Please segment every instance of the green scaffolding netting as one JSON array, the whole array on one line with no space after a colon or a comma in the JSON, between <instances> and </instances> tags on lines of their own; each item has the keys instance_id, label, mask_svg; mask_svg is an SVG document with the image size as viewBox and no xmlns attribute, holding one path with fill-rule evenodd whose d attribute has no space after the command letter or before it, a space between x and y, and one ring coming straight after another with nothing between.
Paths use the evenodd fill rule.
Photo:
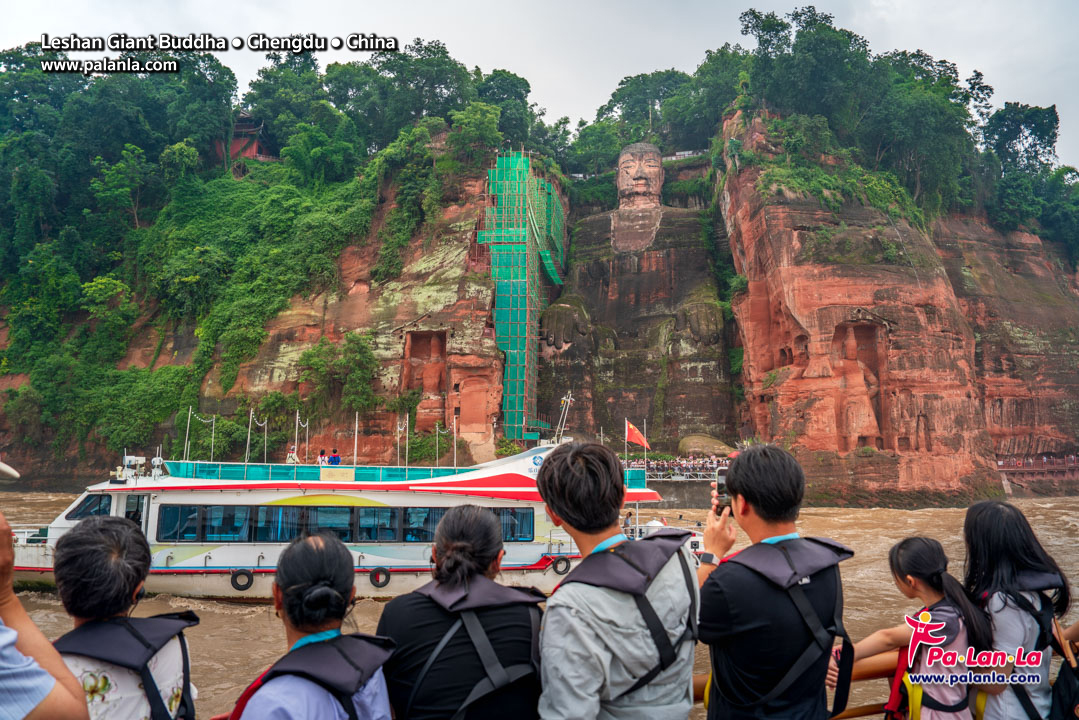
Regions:
<instances>
[{"instance_id":1,"label":"green scaffolding netting","mask_svg":"<svg viewBox=\"0 0 1079 720\"><path fill-rule=\"evenodd\" d=\"M531 172L529 155L517 152L498 156L494 167L488 171L488 204L478 242L486 246L490 254L491 276L495 283L494 323L497 344L505 354L502 410L504 435L511 439L537 439L536 429L550 427L536 417L536 401L539 317L546 304L547 286L563 284L565 261L565 210L555 186Z\"/></svg>"}]
</instances>

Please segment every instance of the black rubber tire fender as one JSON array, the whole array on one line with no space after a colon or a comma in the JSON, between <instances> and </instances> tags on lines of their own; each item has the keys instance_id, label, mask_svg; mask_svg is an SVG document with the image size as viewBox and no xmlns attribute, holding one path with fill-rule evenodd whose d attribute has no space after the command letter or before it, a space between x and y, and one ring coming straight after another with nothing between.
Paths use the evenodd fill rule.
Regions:
<instances>
[{"instance_id":1,"label":"black rubber tire fender","mask_svg":"<svg viewBox=\"0 0 1079 720\"><path fill-rule=\"evenodd\" d=\"M558 575L564 575L569 572L571 565L569 558L565 557L557 557L552 564L553 571Z\"/></svg>"},{"instance_id":2,"label":"black rubber tire fender","mask_svg":"<svg viewBox=\"0 0 1079 720\"><path fill-rule=\"evenodd\" d=\"M384 588L390 583L391 574L388 568L379 566L372 569L369 574L369 580L372 585L377 588Z\"/></svg>"},{"instance_id":3,"label":"black rubber tire fender","mask_svg":"<svg viewBox=\"0 0 1079 720\"><path fill-rule=\"evenodd\" d=\"M249 569L238 569L231 572L230 582L233 588L238 591L243 592L248 590L253 586L254 580L254 575Z\"/></svg>"}]
</instances>

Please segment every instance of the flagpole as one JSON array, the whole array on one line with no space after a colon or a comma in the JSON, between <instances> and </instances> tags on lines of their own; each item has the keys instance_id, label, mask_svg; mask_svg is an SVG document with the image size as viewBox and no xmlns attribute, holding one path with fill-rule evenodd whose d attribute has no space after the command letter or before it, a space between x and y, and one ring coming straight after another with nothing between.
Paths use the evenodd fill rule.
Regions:
<instances>
[{"instance_id":1,"label":"flagpole","mask_svg":"<svg viewBox=\"0 0 1079 720\"><path fill-rule=\"evenodd\" d=\"M628 466L628 418L624 418L624 463L627 468Z\"/></svg>"},{"instance_id":2,"label":"flagpole","mask_svg":"<svg viewBox=\"0 0 1079 720\"><path fill-rule=\"evenodd\" d=\"M645 440L644 451L644 458L645 472L647 475L647 454L648 450L647 437L647 417L645 417L644 422L644 436Z\"/></svg>"}]
</instances>

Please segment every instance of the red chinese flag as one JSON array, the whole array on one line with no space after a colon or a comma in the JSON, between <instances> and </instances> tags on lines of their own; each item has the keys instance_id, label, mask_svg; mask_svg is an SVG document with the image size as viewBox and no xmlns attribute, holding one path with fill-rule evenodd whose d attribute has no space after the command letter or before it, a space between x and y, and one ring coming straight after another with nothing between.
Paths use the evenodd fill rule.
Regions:
<instances>
[{"instance_id":1,"label":"red chinese flag","mask_svg":"<svg viewBox=\"0 0 1079 720\"><path fill-rule=\"evenodd\" d=\"M651 449L644 435L631 423L627 419L626 421L625 436L627 441L644 447L648 449Z\"/></svg>"}]
</instances>

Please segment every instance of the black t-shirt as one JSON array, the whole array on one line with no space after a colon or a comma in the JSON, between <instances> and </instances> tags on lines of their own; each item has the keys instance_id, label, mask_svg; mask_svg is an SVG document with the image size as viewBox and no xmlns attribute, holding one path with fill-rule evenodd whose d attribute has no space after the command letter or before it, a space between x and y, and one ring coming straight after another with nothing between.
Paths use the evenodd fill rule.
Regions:
<instances>
[{"instance_id":1,"label":"black t-shirt","mask_svg":"<svg viewBox=\"0 0 1079 720\"><path fill-rule=\"evenodd\" d=\"M787 718L793 720L823 720L828 717L825 679L829 660L827 652L783 693L769 704L742 709L730 705L723 696L739 704L751 702L767 694L775 687L813 639L808 627L787 592L743 565L733 562L723 562L713 571L701 589L700 640L710 646L716 678L722 694L712 687L708 719ZM801 586L825 627L831 627L835 607L837 567L833 566L811 576L809 583Z\"/></svg>"},{"instance_id":2,"label":"black t-shirt","mask_svg":"<svg viewBox=\"0 0 1079 720\"><path fill-rule=\"evenodd\" d=\"M425 595L410 593L393 599L384 608L376 634L392 638L398 644L394 654L383 667L391 702L398 718L403 717L414 683L427 659L459 615L445 610ZM409 720L444 719L452 717L477 683L487 676L465 628L461 627L441 652L424 679L412 705ZM532 623L528 604L516 605L480 609L475 612L500 662L505 667L532 662ZM540 683L537 674L531 674L510 685L490 694L471 705L466 715L467 720L503 719L526 720L537 718Z\"/></svg>"}]
</instances>

